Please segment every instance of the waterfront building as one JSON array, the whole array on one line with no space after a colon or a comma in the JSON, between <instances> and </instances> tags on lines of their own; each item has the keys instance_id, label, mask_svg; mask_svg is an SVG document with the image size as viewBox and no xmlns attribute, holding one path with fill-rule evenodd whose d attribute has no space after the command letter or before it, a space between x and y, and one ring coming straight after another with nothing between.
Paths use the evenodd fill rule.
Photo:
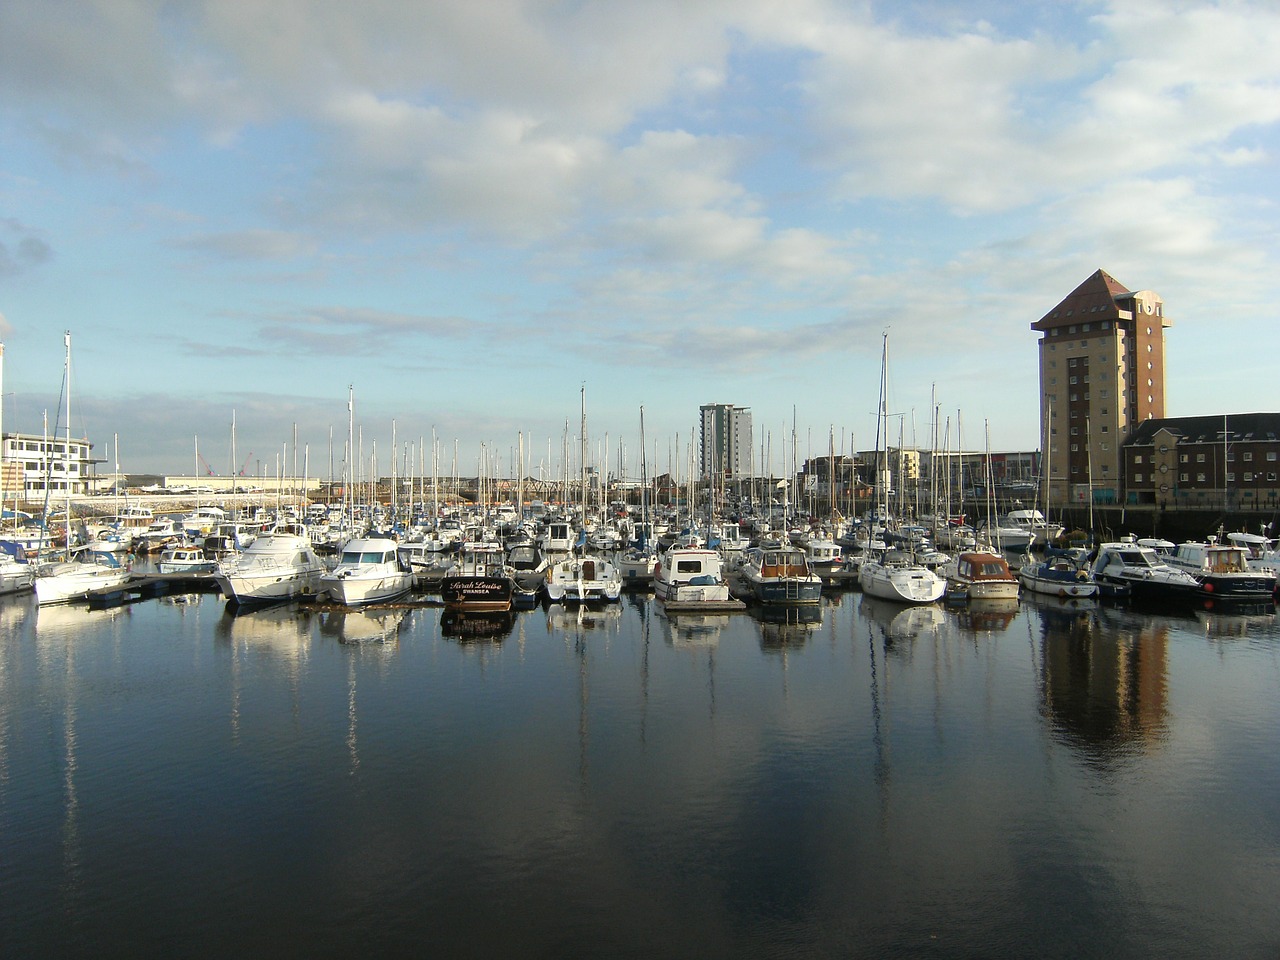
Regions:
<instances>
[{"instance_id":1,"label":"waterfront building","mask_svg":"<svg viewBox=\"0 0 1280 960\"><path fill-rule=\"evenodd\" d=\"M713 403L700 406L700 442L702 473L704 479L714 475L723 479L743 480L752 476L752 417L750 408Z\"/></svg>"},{"instance_id":2,"label":"waterfront building","mask_svg":"<svg viewBox=\"0 0 1280 960\"><path fill-rule=\"evenodd\" d=\"M1171 325L1161 298L1151 290L1130 291L1103 270L1098 270L1030 327L1040 333L1040 439L1049 452L1052 500L1119 502L1124 484L1123 449L1126 437L1141 424L1165 417L1165 329Z\"/></svg>"},{"instance_id":3,"label":"waterfront building","mask_svg":"<svg viewBox=\"0 0 1280 960\"><path fill-rule=\"evenodd\" d=\"M1137 426L1124 446L1124 484L1127 503L1173 506L1221 507L1229 511L1275 509L1280 501L1280 413L1225 414L1148 420Z\"/></svg>"},{"instance_id":4,"label":"waterfront building","mask_svg":"<svg viewBox=\"0 0 1280 960\"><path fill-rule=\"evenodd\" d=\"M1 444L3 463L4 494L8 497L16 496L30 503L42 502L47 494L54 497L81 496L89 494L93 464L100 462L92 457L93 444L87 439L71 439L69 445L66 436L57 437L17 433L4 434Z\"/></svg>"}]
</instances>

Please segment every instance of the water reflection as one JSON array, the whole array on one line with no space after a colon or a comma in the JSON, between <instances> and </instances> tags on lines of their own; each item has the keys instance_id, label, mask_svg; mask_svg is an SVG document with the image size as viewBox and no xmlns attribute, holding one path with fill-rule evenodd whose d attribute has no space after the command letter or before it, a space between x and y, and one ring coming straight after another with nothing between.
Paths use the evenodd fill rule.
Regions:
<instances>
[{"instance_id":1,"label":"water reflection","mask_svg":"<svg viewBox=\"0 0 1280 960\"><path fill-rule=\"evenodd\" d=\"M233 648L269 652L275 657L299 664L309 657L313 637L312 620L317 615L295 603L286 603L273 606L246 609L227 604L215 628L215 637L231 644Z\"/></svg>"},{"instance_id":2,"label":"water reflection","mask_svg":"<svg viewBox=\"0 0 1280 960\"><path fill-rule=\"evenodd\" d=\"M1155 746L1166 736L1168 720L1167 683L1169 622L1130 612L1111 611L1095 606L1074 607L1045 605L1034 606L1041 624L1040 691L1044 713L1054 730L1073 745L1085 749L1093 760L1112 761L1134 748Z\"/></svg>"},{"instance_id":3,"label":"water reflection","mask_svg":"<svg viewBox=\"0 0 1280 960\"><path fill-rule=\"evenodd\" d=\"M858 609L862 616L878 625L887 645L895 640L908 640L924 635L935 636L945 622L945 615L936 604L922 605L904 605L863 595Z\"/></svg>"},{"instance_id":4,"label":"water reflection","mask_svg":"<svg viewBox=\"0 0 1280 960\"><path fill-rule=\"evenodd\" d=\"M1212 640L1242 640L1273 628L1276 622L1276 606L1268 602L1259 604L1252 604L1196 610L1194 616L1202 628L1206 638Z\"/></svg>"},{"instance_id":5,"label":"water reflection","mask_svg":"<svg viewBox=\"0 0 1280 960\"><path fill-rule=\"evenodd\" d=\"M823 621L823 605L809 605L789 607L765 605L751 608L750 615L759 628L761 649L766 651L784 652L788 649L803 646L821 626Z\"/></svg>"},{"instance_id":6,"label":"water reflection","mask_svg":"<svg viewBox=\"0 0 1280 960\"><path fill-rule=\"evenodd\" d=\"M441 635L462 643L500 643L511 634L515 620L515 614L510 611L492 612L460 611L446 608L441 615L440 621Z\"/></svg>"},{"instance_id":7,"label":"water reflection","mask_svg":"<svg viewBox=\"0 0 1280 960\"><path fill-rule=\"evenodd\" d=\"M395 608L330 610L319 614L321 635L336 638L338 642L352 644L393 642L398 640L408 619L409 609L401 607Z\"/></svg>"},{"instance_id":8,"label":"water reflection","mask_svg":"<svg viewBox=\"0 0 1280 960\"><path fill-rule=\"evenodd\" d=\"M593 633L617 634L622 624L623 606L619 602L599 605L575 605L551 604L546 607L546 624L549 632L561 632L574 636Z\"/></svg>"},{"instance_id":9,"label":"water reflection","mask_svg":"<svg viewBox=\"0 0 1280 960\"><path fill-rule=\"evenodd\" d=\"M957 617L961 624L969 630L976 633L998 633L1007 630L1019 613L1019 600L1015 598L983 598L969 600L957 609Z\"/></svg>"},{"instance_id":10,"label":"water reflection","mask_svg":"<svg viewBox=\"0 0 1280 960\"><path fill-rule=\"evenodd\" d=\"M132 614L132 605L99 608L80 603L36 606L36 634L39 641L61 638L76 638L86 630L117 621L125 622Z\"/></svg>"},{"instance_id":11,"label":"water reflection","mask_svg":"<svg viewBox=\"0 0 1280 960\"><path fill-rule=\"evenodd\" d=\"M666 623L666 640L674 647L705 647L717 645L730 614L664 613L661 619Z\"/></svg>"}]
</instances>

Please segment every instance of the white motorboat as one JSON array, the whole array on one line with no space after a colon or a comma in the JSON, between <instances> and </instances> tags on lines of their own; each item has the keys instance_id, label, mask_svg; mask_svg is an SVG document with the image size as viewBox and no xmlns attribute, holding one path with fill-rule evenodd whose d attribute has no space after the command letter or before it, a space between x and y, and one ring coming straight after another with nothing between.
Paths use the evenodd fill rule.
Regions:
<instances>
[{"instance_id":1,"label":"white motorboat","mask_svg":"<svg viewBox=\"0 0 1280 960\"><path fill-rule=\"evenodd\" d=\"M307 537L295 528L276 528L259 536L244 551L220 562L215 579L225 598L243 604L277 602L317 592L324 567Z\"/></svg>"},{"instance_id":2,"label":"white motorboat","mask_svg":"<svg viewBox=\"0 0 1280 960\"><path fill-rule=\"evenodd\" d=\"M0 595L4 595L17 593L32 589L35 576L35 565L19 560L7 551L0 550Z\"/></svg>"},{"instance_id":3,"label":"white motorboat","mask_svg":"<svg viewBox=\"0 0 1280 960\"><path fill-rule=\"evenodd\" d=\"M34 585L39 605L52 604L87 598L91 593L123 586L128 583L132 575L127 566L122 565L114 554L109 552L92 552L83 550L74 554L67 560L42 564L37 569Z\"/></svg>"},{"instance_id":4,"label":"white motorboat","mask_svg":"<svg viewBox=\"0 0 1280 960\"><path fill-rule=\"evenodd\" d=\"M891 548L880 557L864 561L859 568L859 584L865 594L882 599L911 604L929 604L939 601L945 593L946 580L928 567L915 561L909 553Z\"/></svg>"},{"instance_id":5,"label":"white motorboat","mask_svg":"<svg viewBox=\"0 0 1280 960\"><path fill-rule=\"evenodd\" d=\"M672 548L659 558L654 575L655 596L670 610L726 611L743 608L744 604L731 596L729 586L722 570L722 561L718 552L710 549Z\"/></svg>"},{"instance_id":6,"label":"white motorboat","mask_svg":"<svg viewBox=\"0 0 1280 960\"><path fill-rule=\"evenodd\" d=\"M816 535L808 538L804 548L813 572L825 580L834 579L834 572L840 568L843 562L842 548L831 538L825 535Z\"/></svg>"},{"instance_id":7,"label":"white motorboat","mask_svg":"<svg viewBox=\"0 0 1280 960\"><path fill-rule=\"evenodd\" d=\"M182 526L189 536L202 537L207 535L226 520L226 512L221 508L210 505L196 507L181 519Z\"/></svg>"},{"instance_id":8,"label":"white motorboat","mask_svg":"<svg viewBox=\"0 0 1280 960\"><path fill-rule=\"evenodd\" d=\"M1030 546L1042 546L1057 539L1063 532L1062 525L1048 522L1041 511L1037 509L1016 508L1008 511L1002 521L1002 527L1016 527L1031 535ZM1010 542L1009 547L1016 546Z\"/></svg>"},{"instance_id":9,"label":"white motorboat","mask_svg":"<svg viewBox=\"0 0 1280 960\"><path fill-rule=\"evenodd\" d=\"M176 544L164 549L156 567L161 575L168 575L185 573L192 574L212 574L218 566L217 561L206 556L202 547L186 544Z\"/></svg>"},{"instance_id":10,"label":"white motorboat","mask_svg":"<svg viewBox=\"0 0 1280 960\"><path fill-rule=\"evenodd\" d=\"M331 571L320 576L319 581L320 590L335 602L348 606L356 606L392 600L408 592L413 585L413 576L407 564L402 563L398 555L396 542L388 538L353 538L344 545L338 565Z\"/></svg>"},{"instance_id":11,"label":"white motorboat","mask_svg":"<svg viewBox=\"0 0 1280 960\"><path fill-rule=\"evenodd\" d=\"M1121 541L1100 544L1092 569L1093 578L1104 588L1108 585L1128 588L1135 600L1170 600L1203 598L1205 594L1199 581L1188 572L1178 569L1165 562L1153 547L1141 544L1131 537Z\"/></svg>"}]
</instances>

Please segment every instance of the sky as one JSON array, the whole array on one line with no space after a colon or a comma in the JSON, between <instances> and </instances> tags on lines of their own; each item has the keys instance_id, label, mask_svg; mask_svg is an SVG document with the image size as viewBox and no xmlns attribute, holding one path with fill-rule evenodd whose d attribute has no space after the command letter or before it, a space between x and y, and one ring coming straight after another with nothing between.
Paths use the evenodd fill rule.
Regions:
<instances>
[{"instance_id":1,"label":"sky","mask_svg":"<svg viewBox=\"0 0 1280 960\"><path fill-rule=\"evenodd\" d=\"M1153 289L1166 301L1169 416L1276 410L1280 81L1280 4L1265 2L1009 2L765 0L364 0L354 3L289 0L10 0L0 5L0 327L4 431L63 431L64 331L71 331L71 430L126 473L275 475L278 470L340 476L350 421L361 474L430 471L433 446L440 472L513 474L523 438L526 474L558 477L566 446L573 471L584 395L591 460L638 474L642 406L649 474L686 462L701 403L751 407L758 447L773 463L875 447L883 335L887 333L890 439L930 446L934 419L965 449L1038 448L1037 320L1100 267L1132 290Z\"/></svg>"}]
</instances>

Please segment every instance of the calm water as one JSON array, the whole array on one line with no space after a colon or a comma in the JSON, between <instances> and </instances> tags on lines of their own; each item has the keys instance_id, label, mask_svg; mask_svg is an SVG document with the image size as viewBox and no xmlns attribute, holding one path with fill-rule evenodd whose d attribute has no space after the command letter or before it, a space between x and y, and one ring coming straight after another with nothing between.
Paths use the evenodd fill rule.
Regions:
<instances>
[{"instance_id":1,"label":"calm water","mask_svg":"<svg viewBox=\"0 0 1280 960\"><path fill-rule=\"evenodd\" d=\"M0 955L7 957L121 956L802 957L1280 957L1280 632L1274 615L1157 617L1120 610L1035 605L981 611L901 610L849 593L823 605L810 622L763 622L750 616L667 618L652 600L633 598L606 612L534 611L494 624L445 618L438 607L344 615L279 608L231 618L215 596L154 600L111 611L36 607L29 597L0 603Z\"/></svg>"}]
</instances>

